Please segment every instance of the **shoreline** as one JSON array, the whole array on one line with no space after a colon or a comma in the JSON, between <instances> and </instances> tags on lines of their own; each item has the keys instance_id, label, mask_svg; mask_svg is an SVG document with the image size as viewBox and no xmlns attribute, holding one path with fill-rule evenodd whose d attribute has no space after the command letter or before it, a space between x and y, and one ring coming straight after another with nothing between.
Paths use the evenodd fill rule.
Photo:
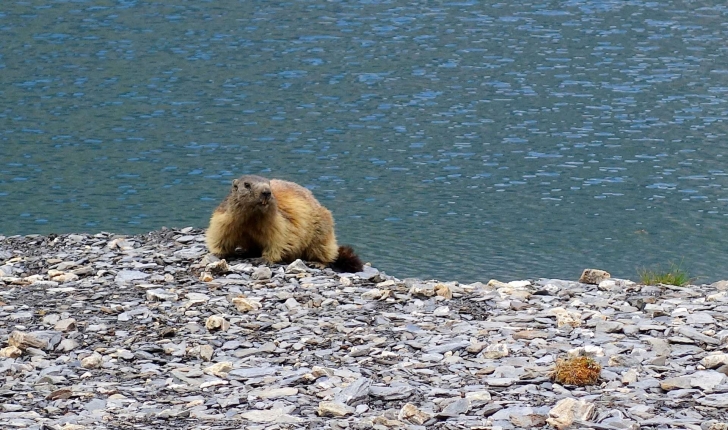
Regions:
<instances>
[{"instance_id":1,"label":"shoreline","mask_svg":"<svg viewBox=\"0 0 728 430\"><path fill-rule=\"evenodd\" d=\"M202 229L163 229L139 235L84 234L0 236L0 396L0 427L41 429L172 428L218 429L249 428L492 428L665 428L672 425L697 429L728 422L728 281L682 287L639 285L629 280L613 279L597 284L551 279L463 284L438 280L398 279L370 267L355 275L311 268L299 261L286 265L257 265L247 260L222 261L207 254ZM583 387L556 384L549 378L555 362L569 354L589 353L602 367L599 382Z\"/></svg>"}]
</instances>

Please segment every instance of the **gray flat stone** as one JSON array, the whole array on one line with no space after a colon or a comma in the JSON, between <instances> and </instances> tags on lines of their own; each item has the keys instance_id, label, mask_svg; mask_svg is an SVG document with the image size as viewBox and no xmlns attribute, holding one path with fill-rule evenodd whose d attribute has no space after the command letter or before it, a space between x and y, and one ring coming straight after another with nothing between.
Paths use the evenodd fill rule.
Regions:
<instances>
[{"instance_id":1,"label":"gray flat stone","mask_svg":"<svg viewBox=\"0 0 728 430\"><path fill-rule=\"evenodd\" d=\"M262 367L260 368L243 368L235 369L229 372L228 376L233 379L246 379L257 378L262 376L266 376L275 374L279 369L272 367Z\"/></svg>"},{"instance_id":2,"label":"gray flat stone","mask_svg":"<svg viewBox=\"0 0 728 430\"><path fill-rule=\"evenodd\" d=\"M136 280L142 280L147 279L150 275L146 273L140 271L134 270L121 270L116 274L115 282L121 284L130 282Z\"/></svg>"},{"instance_id":3,"label":"gray flat stone","mask_svg":"<svg viewBox=\"0 0 728 430\"><path fill-rule=\"evenodd\" d=\"M465 348L471 345L469 341L457 341L459 342L454 342L438 345L426 347L422 351L427 354L440 354L451 351L457 351Z\"/></svg>"},{"instance_id":4,"label":"gray flat stone","mask_svg":"<svg viewBox=\"0 0 728 430\"><path fill-rule=\"evenodd\" d=\"M367 398L370 392L372 381L368 378L360 378L347 386L342 391L335 395L334 399L335 401L350 405Z\"/></svg>"}]
</instances>

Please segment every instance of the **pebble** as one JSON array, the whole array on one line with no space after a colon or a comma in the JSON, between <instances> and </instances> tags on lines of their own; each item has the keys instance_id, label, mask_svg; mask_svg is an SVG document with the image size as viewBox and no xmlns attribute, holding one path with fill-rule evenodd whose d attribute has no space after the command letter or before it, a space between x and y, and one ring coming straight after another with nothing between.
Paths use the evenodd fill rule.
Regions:
<instances>
[{"instance_id":1,"label":"pebble","mask_svg":"<svg viewBox=\"0 0 728 430\"><path fill-rule=\"evenodd\" d=\"M244 420L251 421L257 423L296 423L305 421L302 418L289 415L289 413L294 407L279 407L265 410L254 410L240 413L239 415L234 415L234 417L238 417Z\"/></svg>"},{"instance_id":2,"label":"pebble","mask_svg":"<svg viewBox=\"0 0 728 430\"><path fill-rule=\"evenodd\" d=\"M97 368L101 365L102 361L102 356L96 352L91 355L86 357L81 360L81 367L88 369L92 369Z\"/></svg>"},{"instance_id":3,"label":"pebble","mask_svg":"<svg viewBox=\"0 0 728 430\"><path fill-rule=\"evenodd\" d=\"M208 317L205 323L205 328L212 332L220 330L223 331L227 331L230 327L230 323L223 317L219 315L213 315Z\"/></svg>"},{"instance_id":4,"label":"pebble","mask_svg":"<svg viewBox=\"0 0 728 430\"><path fill-rule=\"evenodd\" d=\"M569 428L575 421L586 422L594 415L596 408L595 404L582 399L578 400L573 398L564 398L557 403L548 413L549 417L546 421L550 425L560 430L561 429Z\"/></svg>"},{"instance_id":5,"label":"pebble","mask_svg":"<svg viewBox=\"0 0 728 430\"><path fill-rule=\"evenodd\" d=\"M584 269L579 279L579 282L587 284L599 284L604 281L610 278L611 276L608 272L598 269Z\"/></svg>"},{"instance_id":6,"label":"pebble","mask_svg":"<svg viewBox=\"0 0 728 430\"><path fill-rule=\"evenodd\" d=\"M267 399L272 398L286 397L291 396L295 396L300 391L294 387L285 387L283 388L260 389L249 391L248 396Z\"/></svg>"},{"instance_id":7,"label":"pebble","mask_svg":"<svg viewBox=\"0 0 728 430\"><path fill-rule=\"evenodd\" d=\"M446 418L457 417L461 415L466 414L470 408L470 403L469 399L465 398L465 399L460 398L450 403L437 414L438 417L442 417Z\"/></svg>"},{"instance_id":8,"label":"pebble","mask_svg":"<svg viewBox=\"0 0 728 430\"><path fill-rule=\"evenodd\" d=\"M711 407L725 409L723 408L728 408L728 393L724 393L720 394L710 394L696 400L701 405ZM725 415L722 416L725 417Z\"/></svg>"},{"instance_id":9,"label":"pebble","mask_svg":"<svg viewBox=\"0 0 728 430\"><path fill-rule=\"evenodd\" d=\"M344 417L352 414L355 412L355 408L352 407L340 402L330 401L324 401L320 403L317 412L319 416L324 417Z\"/></svg>"},{"instance_id":10,"label":"pebble","mask_svg":"<svg viewBox=\"0 0 728 430\"><path fill-rule=\"evenodd\" d=\"M247 312L259 310L262 306L260 301L242 297L237 297L232 299L232 302L236 308L240 312Z\"/></svg>"},{"instance_id":11,"label":"pebble","mask_svg":"<svg viewBox=\"0 0 728 430\"><path fill-rule=\"evenodd\" d=\"M269 267L265 266L262 266L257 268L253 271L252 278L255 280L268 280L272 278L272 271Z\"/></svg>"},{"instance_id":12,"label":"pebble","mask_svg":"<svg viewBox=\"0 0 728 430\"><path fill-rule=\"evenodd\" d=\"M700 361L700 365L701 365L708 369L714 369L720 367L724 365L728 365L728 354L724 353L714 353L704 357Z\"/></svg>"},{"instance_id":13,"label":"pebble","mask_svg":"<svg viewBox=\"0 0 728 430\"><path fill-rule=\"evenodd\" d=\"M168 291L164 289L154 289L150 290L147 290L147 301L178 301L178 296L176 293Z\"/></svg>"},{"instance_id":14,"label":"pebble","mask_svg":"<svg viewBox=\"0 0 728 430\"><path fill-rule=\"evenodd\" d=\"M76 320L73 318L68 318L60 320L59 320L55 323L54 328L56 330L63 332L73 331L76 330Z\"/></svg>"},{"instance_id":15,"label":"pebble","mask_svg":"<svg viewBox=\"0 0 728 430\"><path fill-rule=\"evenodd\" d=\"M429 420L432 416L431 414L426 412L419 409L414 404L408 403L402 407L399 413L397 418L402 421L409 422L416 425L422 425Z\"/></svg>"},{"instance_id":16,"label":"pebble","mask_svg":"<svg viewBox=\"0 0 728 430\"><path fill-rule=\"evenodd\" d=\"M185 228L124 237L110 234L0 237L0 395L0 428L102 429L131 428L170 430L190 424L204 430L306 428L357 429L556 428L632 429L641 428L728 429L728 327L728 281L678 288L639 285L595 270L580 280L539 279L505 282L490 280L468 284L433 280L397 279L368 265L358 274L341 274L298 260L288 265L268 265L256 260L222 260L207 253L201 229ZM584 387L560 386L548 377L557 359L569 354L588 354L603 366L599 383Z\"/></svg>"},{"instance_id":17,"label":"pebble","mask_svg":"<svg viewBox=\"0 0 728 430\"><path fill-rule=\"evenodd\" d=\"M115 281L120 284L129 283L136 280L142 280L147 278L151 275L137 270L120 270L116 276Z\"/></svg>"}]
</instances>

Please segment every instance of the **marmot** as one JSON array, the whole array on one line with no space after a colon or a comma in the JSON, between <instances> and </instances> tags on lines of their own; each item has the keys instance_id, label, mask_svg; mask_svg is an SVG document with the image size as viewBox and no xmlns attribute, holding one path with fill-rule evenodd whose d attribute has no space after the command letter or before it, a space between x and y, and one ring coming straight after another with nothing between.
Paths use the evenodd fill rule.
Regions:
<instances>
[{"instance_id":1,"label":"marmot","mask_svg":"<svg viewBox=\"0 0 728 430\"><path fill-rule=\"evenodd\" d=\"M309 190L293 182L275 179L270 180L256 175L245 175L233 181L231 190L212 215L206 237L207 246L212 253L219 256L227 256L235 253L236 248L241 248L248 256L261 256L270 263L290 262L296 259L330 264L336 269L347 272L357 272L363 269L362 262L350 246L337 246L334 230L334 222L330 211L321 205Z\"/></svg>"}]
</instances>

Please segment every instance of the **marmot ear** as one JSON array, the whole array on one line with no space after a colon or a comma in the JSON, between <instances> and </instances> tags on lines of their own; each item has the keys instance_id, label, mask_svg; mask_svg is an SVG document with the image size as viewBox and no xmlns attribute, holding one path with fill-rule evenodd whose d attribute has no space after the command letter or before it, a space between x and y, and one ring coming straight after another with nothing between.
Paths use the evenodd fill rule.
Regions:
<instances>
[{"instance_id":1,"label":"marmot ear","mask_svg":"<svg viewBox=\"0 0 728 430\"><path fill-rule=\"evenodd\" d=\"M238 189L238 179L233 179L232 183L232 187L236 190Z\"/></svg>"}]
</instances>

